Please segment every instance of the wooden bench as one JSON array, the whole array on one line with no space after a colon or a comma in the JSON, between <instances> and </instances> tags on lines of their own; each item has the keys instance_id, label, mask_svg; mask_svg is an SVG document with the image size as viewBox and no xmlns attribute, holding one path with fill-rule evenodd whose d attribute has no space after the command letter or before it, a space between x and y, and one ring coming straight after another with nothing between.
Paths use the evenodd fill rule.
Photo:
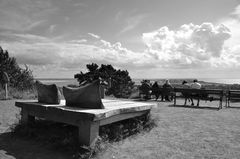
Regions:
<instances>
[{"instance_id":1,"label":"wooden bench","mask_svg":"<svg viewBox=\"0 0 240 159\"><path fill-rule=\"evenodd\" d=\"M105 107L105 109L85 109L73 107L65 106L65 100L61 100L61 103L57 105L39 103L35 101L16 102L15 105L21 108L21 120L24 122L33 122L35 119L35 117L41 118L52 121L65 123L72 125L77 126L79 131L79 141L81 145L93 146L94 145L99 133L99 128L100 126L131 118L149 113L154 104L130 101L118 100L114 100L102 99L103 104Z\"/></svg>"},{"instance_id":2,"label":"wooden bench","mask_svg":"<svg viewBox=\"0 0 240 159\"><path fill-rule=\"evenodd\" d=\"M172 100L175 94L174 89L175 88L164 88L160 87L159 89L159 93L163 99L165 96L169 96L171 100Z\"/></svg>"},{"instance_id":3,"label":"wooden bench","mask_svg":"<svg viewBox=\"0 0 240 159\"><path fill-rule=\"evenodd\" d=\"M226 102L226 106L229 107L230 107L230 102L237 102L235 101L239 102L240 100L240 90L229 90L228 92L227 90Z\"/></svg>"},{"instance_id":4,"label":"wooden bench","mask_svg":"<svg viewBox=\"0 0 240 159\"><path fill-rule=\"evenodd\" d=\"M139 91L139 97L142 99L148 100L151 99L151 92L147 93L148 92L144 92L140 90Z\"/></svg>"},{"instance_id":5,"label":"wooden bench","mask_svg":"<svg viewBox=\"0 0 240 159\"><path fill-rule=\"evenodd\" d=\"M176 104L176 98L180 97L181 98L193 98L198 100L197 106L199 106L200 99L201 100L207 100L211 101L218 100L219 102L219 109L223 108L222 107L222 106L223 94L224 96L223 90L219 89L200 89L182 88L174 88L175 95L174 96L174 107Z\"/></svg>"},{"instance_id":6,"label":"wooden bench","mask_svg":"<svg viewBox=\"0 0 240 159\"><path fill-rule=\"evenodd\" d=\"M159 95L162 96L168 96L172 97L170 98L171 100L174 95L174 89L172 88L164 88L160 87L159 89L158 87L158 91L157 89ZM154 95L153 91L150 89L149 90L150 92L148 93L144 92L139 89L139 95L141 98L142 99L144 98L145 100L152 99L152 95Z\"/></svg>"}]
</instances>

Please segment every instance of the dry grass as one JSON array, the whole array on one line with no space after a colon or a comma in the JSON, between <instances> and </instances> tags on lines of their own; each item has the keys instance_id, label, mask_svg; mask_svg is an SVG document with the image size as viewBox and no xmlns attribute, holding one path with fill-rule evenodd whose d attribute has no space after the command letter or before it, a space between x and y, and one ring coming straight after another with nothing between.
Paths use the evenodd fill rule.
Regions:
<instances>
[{"instance_id":1,"label":"dry grass","mask_svg":"<svg viewBox=\"0 0 240 159\"><path fill-rule=\"evenodd\" d=\"M155 108L151 111L152 117L157 125L152 130L139 133L116 142L110 142L105 150L98 153L94 158L102 159L103 158L109 159L110 158L126 159L164 158L240 158L240 104L235 102L234 107L220 110L216 109L218 104L217 102L200 102L200 108L194 107L185 107L179 106L173 107L171 103L163 102L159 102L157 108ZM72 158L72 156L60 149L55 149L46 145L46 143L29 140L24 140L20 138L14 138L6 132L2 133L17 121L16 115L19 111L14 105L14 101L0 101L0 133L0 158L7 158L12 156L16 158L42 158L46 159L55 158ZM182 100L179 104L183 104Z\"/></svg>"},{"instance_id":2,"label":"dry grass","mask_svg":"<svg viewBox=\"0 0 240 159\"><path fill-rule=\"evenodd\" d=\"M156 121L157 127L147 133L143 133L136 136L128 138L118 143L114 143L104 152L96 158L119 158L117 159L128 158L144 159L147 158L151 159L166 158L183 158L181 159L190 158L240 158L240 109L236 108L231 108L219 110L215 109L218 103L214 102L208 103L202 102L201 108L189 107L183 107L179 106L175 107L169 106L170 103L158 103L158 107L152 110L153 117ZM236 104L236 106L240 103Z\"/></svg>"},{"instance_id":3,"label":"dry grass","mask_svg":"<svg viewBox=\"0 0 240 159\"><path fill-rule=\"evenodd\" d=\"M10 87L8 89L9 93L8 91L8 98L11 99L36 99L37 97L37 93L35 89L24 90L20 90L16 88ZM0 88L0 100L6 99L5 98L5 93L4 89Z\"/></svg>"},{"instance_id":4,"label":"dry grass","mask_svg":"<svg viewBox=\"0 0 240 159\"><path fill-rule=\"evenodd\" d=\"M0 133L2 133L8 130L11 126L12 125L17 122L18 122L18 117L17 117L19 113L20 109L18 109L18 108L14 106L15 102L15 100L0 100Z\"/></svg>"}]
</instances>

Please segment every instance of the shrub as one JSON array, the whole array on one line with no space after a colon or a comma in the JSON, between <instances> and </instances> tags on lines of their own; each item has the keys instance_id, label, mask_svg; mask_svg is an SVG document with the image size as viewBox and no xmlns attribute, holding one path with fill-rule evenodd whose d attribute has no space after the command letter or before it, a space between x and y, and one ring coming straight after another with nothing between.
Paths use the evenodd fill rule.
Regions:
<instances>
[{"instance_id":1,"label":"shrub","mask_svg":"<svg viewBox=\"0 0 240 159\"><path fill-rule=\"evenodd\" d=\"M9 91L8 94L8 98L11 99L36 99L37 97L37 92L34 88L32 89L28 89L22 90L17 88L11 87L9 87L8 90ZM2 89L0 89L0 100L5 99L5 91Z\"/></svg>"},{"instance_id":2,"label":"shrub","mask_svg":"<svg viewBox=\"0 0 240 159\"><path fill-rule=\"evenodd\" d=\"M10 57L8 51L5 50L5 52L0 46L0 77L1 75L0 82L3 87L4 82L2 76L3 78L3 73L5 72L8 74L10 81L9 85L15 88L21 89L22 90L29 89L33 87L33 77L32 72L25 64L25 69L21 68L17 63L15 58L14 57Z\"/></svg>"},{"instance_id":3,"label":"shrub","mask_svg":"<svg viewBox=\"0 0 240 159\"><path fill-rule=\"evenodd\" d=\"M134 87L134 83L129 75L128 71L126 70L118 70L112 67L114 66L110 65L106 65L102 64L101 67L94 63L90 64L87 64L86 66L88 70L88 72L84 73L82 71L79 73L74 75L74 78L78 78L77 79L80 85L88 82L92 82L94 80L101 78L104 83L108 83L106 89L106 95L111 95L112 93L115 97L119 97L128 98L131 93L132 88Z\"/></svg>"}]
</instances>

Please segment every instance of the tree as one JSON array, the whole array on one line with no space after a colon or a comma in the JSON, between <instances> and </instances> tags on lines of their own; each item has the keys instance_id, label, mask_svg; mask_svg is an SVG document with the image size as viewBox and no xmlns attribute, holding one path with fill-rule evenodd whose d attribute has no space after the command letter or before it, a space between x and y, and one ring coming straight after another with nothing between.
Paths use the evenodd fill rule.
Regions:
<instances>
[{"instance_id":1,"label":"tree","mask_svg":"<svg viewBox=\"0 0 240 159\"><path fill-rule=\"evenodd\" d=\"M128 97L131 93L131 91L134 85L134 83L129 75L128 71L126 70L118 70L114 68L113 67L113 66L108 64L106 65L102 64L100 68L96 63L91 63L93 64L88 64L86 65L88 72L84 73L82 71L79 73L74 75L74 79L75 77L78 81L80 85L91 82L94 80L99 79L99 78L106 83L108 83L108 88L107 86L106 94L109 95L113 94L116 97Z\"/></svg>"},{"instance_id":2,"label":"tree","mask_svg":"<svg viewBox=\"0 0 240 159\"><path fill-rule=\"evenodd\" d=\"M15 58L14 57L10 57L8 51L5 50L5 51L0 47L0 83L2 86L4 82L2 77L4 72L5 72L8 74L10 81L9 85L20 89L27 89L32 88L33 84L33 77L32 72L25 64L25 69L21 68L17 63Z\"/></svg>"}]
</instances>

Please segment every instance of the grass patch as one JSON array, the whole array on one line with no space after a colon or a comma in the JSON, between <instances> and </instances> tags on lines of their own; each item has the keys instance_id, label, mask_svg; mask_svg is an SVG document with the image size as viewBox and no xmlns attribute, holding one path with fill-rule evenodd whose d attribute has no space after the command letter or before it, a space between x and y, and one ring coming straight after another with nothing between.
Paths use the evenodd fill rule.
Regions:
<instances>
[{"instance_id":1,"label":"grass patch","mask_svg":"<svg viewBox=\"0 0 240 159\"><path fill-rule=\"evenodd\" d=\"M240 103L233 103L232 108L217 109L219 102L215 101L211 102L200 101L200 107L182 106L173 107L171 102L157 102L159 105L151 110L151 117L149 120L150 125L158 125L152 129L144 128L140 127L136 133L128 137L124 137L125 133L122 123L114 123L118 125L107 125L100 128L100 137L96 148L92 149L73 144L77 139L76 128L67 125L38 120L35 122L40 122L43 124L37 124L24 128L24 125L18 124L12 127L12 132L6 131L7 128L18 121L14 114L19 114L20 109L14 106L14 100L0 101L0 131L2 132L0 135L0 156L9 155L4 158L21 158L28 159L37 158L50 159L55 158L59 159L74 158L84 158L105 159L113 158L124 159L128 158L135 159L143 159L147 158L151 159L162 158L177 158L181 159L190 158L240 158ZM125 127L131 127L130 131L134 130L132 126L123 120ZM184 100L178 99L177 103L180 105L184 104ZM107 129L114 129L114 134L107 134L112 131ZM154 103L156 101L147 101Z\"/></svg>"},{"instance_id":2,"label":"grass patch","mask_svg":"<svg viewBox=\"0 0 240 159\"><path fill-rule=\"evenodd\" d=\"M35 89L31 89L23 90L11 87L9 87L8 90L8 99L36 99L37 97L37 91ZM0 100L6 99L5 98L5 93L4 89L0 89Z\"/></svg>"},{"instance_id":3,"label":"grass patch","mask_svg":"<svg viewBox=\"0 0 240 159\"><path fill-rule=\"evenodd\" d=\"M91 158L95 156L100 152L106 150L111 143L120 141L128 137L141 133L150 131L156 125L154 120L152 120L149 114L142 116L117 122L112 124L105 125L100 127L99 133L99 137L95 145L96 146L92 148L85 146L80 146L78 143L78 129L77 127L61 123L52 122L39 119L33 123L28 125L20 122L21 123L16 124L11 127L11 133L13 137L23 138L27 140L33 140L41 143L47 146L59 151L63 151L70 154L74 158L80 159Z\"/></svg>"}]
</instances>

